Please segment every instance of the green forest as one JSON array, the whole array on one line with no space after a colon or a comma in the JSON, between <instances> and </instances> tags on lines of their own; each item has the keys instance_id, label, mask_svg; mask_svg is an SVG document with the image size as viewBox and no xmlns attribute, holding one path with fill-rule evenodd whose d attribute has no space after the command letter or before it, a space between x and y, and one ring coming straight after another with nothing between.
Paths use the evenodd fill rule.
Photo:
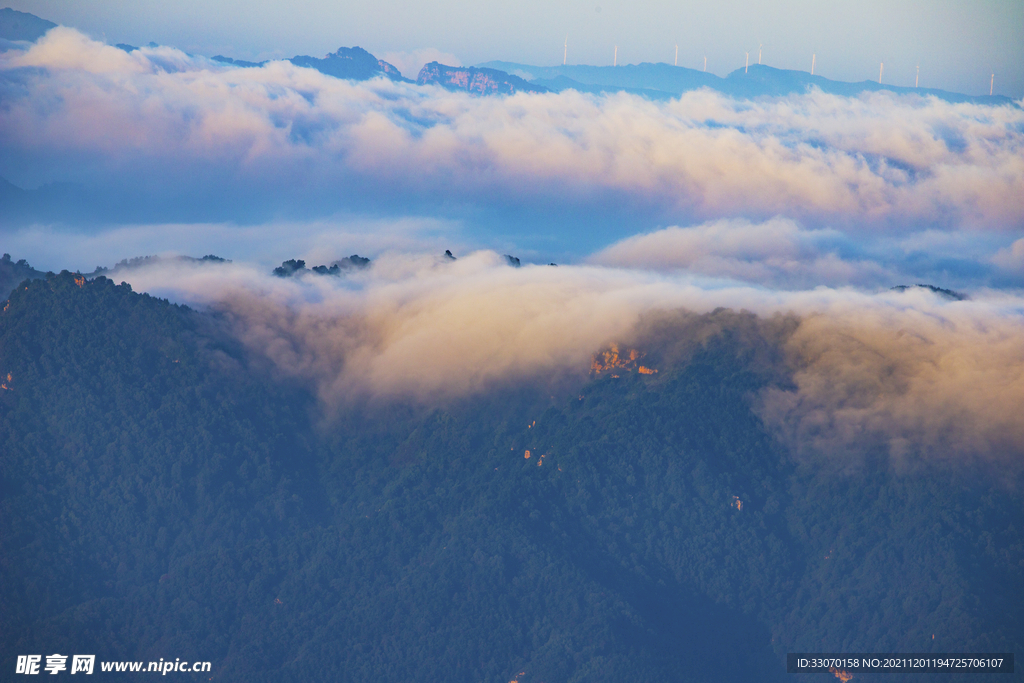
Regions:
<instances>
[{"instance_id":1,"label":"green forest","mask_svg":"<svg viewBox=\"0 0 1024 683\"><path fill-rule=\"evenodd\" d=\"M0 314L0 614L1 680L14 680L16 654L89 653L101 660L199 659L212 661L212 681L652 682L786 680L786 652L1024 652L1024 499L1019 486L988 473L940 466L901 473L881 454L854 468L792 457L758 418L752 400L763 387L788 383L769 324L748 314L720 310L703 316L667 314L641 350L651 373L627 365L554 385L502 384L486 393L432 407L397 401L363 403L325 414L311 387L283 378L226 332L218 316L135 292L126 284L64 272L18 284ZM700 344L680 344L681 331L698 324L715 331ZM975 680L968 676L908 675L905 680ZM836 680L829 674L804 674L798 680Z\"/></svg>"}]
</instances>

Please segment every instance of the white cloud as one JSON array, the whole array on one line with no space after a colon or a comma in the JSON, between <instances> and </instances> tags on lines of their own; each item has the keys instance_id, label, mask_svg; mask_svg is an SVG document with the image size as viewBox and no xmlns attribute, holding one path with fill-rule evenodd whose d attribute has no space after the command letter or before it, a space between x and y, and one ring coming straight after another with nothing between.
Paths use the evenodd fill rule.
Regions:
<instances>
[{"instance_id":1,"label":"white cloud","mask_svg":"<svg viewBox=\"0 0 1024 683\"><path fill-rule=\"evenodd\" d=\"M1018 276L1024 276L1024 237L1012 243L1010 246L1000 250L992 257L992 262L1002 269Z\"/></svg>"},{"instance_id":2,"label":"white cloud","mask_svg":"<svg viewBox=\"0 0 1024 683\"><path fill-rule=\"evenodd\" d=\"M280 61L258 69L224 68L167 48L127 54L61 28L25 52L3 53L0 68L43 67L19 76L21 85L7 87L0 119L0 143L7 153L0 172L15 181L72 180L163 206L247 205L277 201L268 211L293 208L330 213L355 200L383 209L403 204L539 207L553 206L598 218L614 206L657 222L689 222L744 217L755 221L785 215L806 225L859 233L961 228L1019 233L1024 222L1024 113L1019 108L981 106L882 93L846 98L819 93L742 102L706 90L662 104L627 95L594 96L577 93L480 97L377 79L361 83L339 80Z\"/></svg>"},{"instance_id":3,"label":"white cloud","mask_svg":"<svg viewBox=\"0 0 1024 683\"><path fill-rule=\"evenodd\" d=\"M895 273L871 260L845 261L828 245L841 236L834 230L804 230L792 220L777 218L763 223L755 223L742 219L721 220L692 227L672 227L622 240L595 254L590 260L599 264L662 270L680 269L709 276L726 278L778 287L801 288L820 286L869 285L894 281Z\"/></svg>"}]
</instances>

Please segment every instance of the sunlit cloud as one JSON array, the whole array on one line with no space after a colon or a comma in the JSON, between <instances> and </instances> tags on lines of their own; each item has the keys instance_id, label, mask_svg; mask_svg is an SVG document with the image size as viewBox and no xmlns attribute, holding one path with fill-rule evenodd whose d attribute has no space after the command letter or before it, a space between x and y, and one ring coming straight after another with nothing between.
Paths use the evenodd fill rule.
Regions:
<instances>
[{"instance_id":1,"label":"sunlit cloud","mask_svg":"<svg viewBox=\"0 0 1024 683\"><path fill-rule=\"evenodd\" d=\"M766 422L799 456L823 455L850 459L874 448L906 463L920 459L938 461L965 457L1020 462L1024 440L1024 419L1017 408L1024 399L1024 298L1003 292L977 292L972 300L954 301L925 289L873 294L842 287L781 292L690 275L590 266L530 266L512 269L497 253L483 251L452 261L434 254L384 254L368 269L340 278L325 276L281 279L246 264L200 265L168 261L115 273L138 288L219 312L252 352L271 360L277 371L313 385L327 409L354 401L400 399L431 403L470 395L516 381L548 382L553 377L585 377L594 353L609 343L657 339L644 332L649 322L675 310L701 314L723 308L750 311L766 320L782 315L794 321L776 341L793 385L770 388L755 398L755 407ZM693 342L708 342L706 329Z\"/></svg>"},{"instance_id":2,"label":"sunlit cloud","mask_svg":"<svg viewBox=\"0 0 1024 683\"><path fill-rule=\"evenodd\" d=\"M805 230L790 219L775 219L760 224L733 218L685 228L673 227L628 238L612 245L592 257L595 263L666 271L679 270L771 286L792 288L851 285L872 286L896 281L900 275L870 259L844 259L838 252L843 236L835 230Z\"/></svg>"}]
</instances>

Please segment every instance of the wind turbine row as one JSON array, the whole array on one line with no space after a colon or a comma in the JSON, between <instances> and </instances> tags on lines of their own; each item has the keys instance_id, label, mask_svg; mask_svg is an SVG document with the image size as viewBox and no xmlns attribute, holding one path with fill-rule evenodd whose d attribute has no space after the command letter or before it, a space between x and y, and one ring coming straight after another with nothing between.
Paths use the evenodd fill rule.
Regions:
<instances>
[{"instance_id":1,"label":"wind turbine row","mask_svg":"<svg viewBox=\"0 0 1024 683\"><path fill-rule=\"evenodd\" d=\"M568 33L566 36L563 47L563 66L567 64ZM814 75L816 63L816 53L812 53L812 57L810 69L810 76ZM749 73L749 60L750 50L745 51L745 60L744 73ZM878 82L881 86L884 72L884 62L880 62ZM675 51L673 65L678 67L679 45L675 43ZM915 88L919 88L920 68L919 63L916 68L915 81ZM758 65L762 65L763 44L759 44L758 51ZM615 44L613 54L613 66L617 66L617 60L618 46ZM994 91L994 72L990 79L990 91L989 95L992 96ZM703 71L707 72L707 57L705 53L703 57Z\"/></svg>"}]
</instances>

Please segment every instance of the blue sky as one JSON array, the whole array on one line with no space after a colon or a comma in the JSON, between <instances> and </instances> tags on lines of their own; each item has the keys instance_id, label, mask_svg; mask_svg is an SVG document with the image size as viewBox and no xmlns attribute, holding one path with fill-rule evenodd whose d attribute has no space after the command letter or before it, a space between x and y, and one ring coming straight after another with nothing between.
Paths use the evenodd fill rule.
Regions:
<instances>
[{"instance_id":1,"label":"blue sky","mask_svg":"<svg viewBox=\"0 0 1024 683\"><path fill-rule=\"evenodd\" d=\"M857 2L813 2L802 0L768 3L731 0L674 3L663 0L572 0L554 3L537 0L498 3L461 0L427 3L404 0L384 0L370 3L305 0L282 2L119 0L16 0L10 6L81 30L100 40L143 44L153 41L208 55L219 53L250 59L299 54L322 55L341 46L359 45L377 54L432 48L458 57L464 65L499 59L542 65L559 63L567 34L570 63L610 64L617 44L620 63L673 62L677 43L680 65L701 68L706 54L709 70L722 76L743 65L745 51L751 51L752 62L763 43L763 63L781 68L809 70L812 54L816 54L816 73L833 79L854 81L878 78L879 63L885 62L885 82L912 86L920 65L921 85L974 94L987 93L991 74L995 74L995 92L1016 98L1024 97L1024 4L1018 0L864 0Z\"/></svg>"}]
</instances>

